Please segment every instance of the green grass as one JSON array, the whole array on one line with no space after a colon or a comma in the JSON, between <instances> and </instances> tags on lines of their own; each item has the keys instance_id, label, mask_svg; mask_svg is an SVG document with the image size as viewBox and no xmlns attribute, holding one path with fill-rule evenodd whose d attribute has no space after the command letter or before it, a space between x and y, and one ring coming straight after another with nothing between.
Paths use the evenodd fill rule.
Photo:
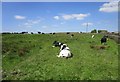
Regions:
<instances>
[{"instance_id":1,"label":"green grass","mask_svg":"<svg viewBox=\"0 0 120 82\"><path fill-rule=\"evenodd\" d=\"M90 48L90 45L101 45L100 40L103 35L97 33L93 39L91 37L92 34L79 34L75 33L73 38L70 38L70 35L64 34L57 34L53 35L47 34L40 34L42 35L35 34L31 35L27 34L24 35L20 34L16 35L12 34L7 34L2 36L2 58L3 76L4 76L3 80L117 80L118 78L118 45L112 40L110 38L107 44L111 47L104 49L98 49L100 50ZM57 56L59 52L59 48L52 48L52 44L54 40L55 40L66 43L70 48L70 50L73 54L73 57L68 59L60 58L55 57Z\"/></svg>"}]
</instances>

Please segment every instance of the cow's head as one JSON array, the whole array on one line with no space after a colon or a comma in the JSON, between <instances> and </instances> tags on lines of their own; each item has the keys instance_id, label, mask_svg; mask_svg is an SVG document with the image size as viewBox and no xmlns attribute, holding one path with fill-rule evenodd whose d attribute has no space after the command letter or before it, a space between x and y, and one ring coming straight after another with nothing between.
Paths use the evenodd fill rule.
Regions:
<instances>
[{"instance_id":1,"label":"cow's head","mask_svg":"<svg viewBox=\"0 0 120 82\"><path fill-rule=\"evenodd\" d=\"M62 47L60 46L64 44L62 43L61 43L58 41L54 41L53 44L54 46L52 47Z\"/></svg>"}]
</instances>

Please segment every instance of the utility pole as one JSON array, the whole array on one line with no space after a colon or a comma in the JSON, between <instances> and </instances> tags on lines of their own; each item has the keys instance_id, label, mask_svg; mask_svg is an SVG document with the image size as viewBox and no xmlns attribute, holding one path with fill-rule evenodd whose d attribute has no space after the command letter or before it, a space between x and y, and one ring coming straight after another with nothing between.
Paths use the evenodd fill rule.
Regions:
<instances>
[{"instance_id":1,"label":"utility pole","mask_svg":"<svg viewBox=\"0 0 120 82\"><path fill-rule=\"evenodd\" d=\"M86 28L86 34L88 31L88 23L87 21Z\"/></svg>"}]
</instances>

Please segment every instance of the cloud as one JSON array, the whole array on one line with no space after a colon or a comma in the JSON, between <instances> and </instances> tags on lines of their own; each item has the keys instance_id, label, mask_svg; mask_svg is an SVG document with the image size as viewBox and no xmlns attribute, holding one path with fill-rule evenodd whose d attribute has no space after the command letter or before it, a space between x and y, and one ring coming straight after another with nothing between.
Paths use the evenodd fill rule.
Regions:
<instances>
[{"instance_id":1,"label":"cloud","mask_svg":"<svg viewBox=\"0 0 120 82\"><path fill-rule=\"evenodd\" d=\"M28 23L32 24L36 24L42 21L39 19L37 20L28 20Z\"/></svg>"},{"instance_id":2,"label":"cloud","mask_svg":"<svg viewBox=\"0 0 120 82\"><path fill-rule=\"evenodd\" d=\"M40 23L42 21L39 19L35 20L28 20L24 23L21 25L17 25L20 27L33 27L31 26L36 25Z\"/></svg>"},{"instance_id":3,"label":"cloud","mask_svg":"<svg viewBox=\"0 0 120 82\"><path fill-rule=\"evenodd\" d=\"M42 26L42 28L47 28L47 26Z\"/></svg>"},{"instance_id":4,"label":"cloud","mask_svg":"<svg viewBox=\"0 0 120 82\"><path fill-rule=\"evenodd\" d=\"M14 18L19 20L23 19L27 19L26 18L25 16L15 15Z\"/></svg>"},{"instance_id":5,"label":"cloud","mask_svg":"<svg viewBox=\"0 0 120 82\"><path fill-rule=\"evenodd\" d=\"M83 23L82 26L88 26L86 25L91 26L94 24L92 23L88 22L90 23Z\"/></svg>"},{"instance_id":6,"label":"cloud","mask_svg":"<svg viewBox=\"0 0 120 82\"><path fill-rule=\"evenodd\" d=\"M73 19L73 16L69 15L63 15L62 17L66 20Z\"/></svg>"},{"instance_id":7,"label":"cloud","mask_svg":"<svg viewBox=\"0 0 120 82\"><path fill-rule=\"evenodd\" d=\"M57 24L53 25L51 26L53 27L58 27L60 25L55 25Z\"/></svg>"},{"instance_id":8,"label":"cloud","mask_svg":"<svg viewBox=\"0 0 120 82\"><path fill-rule=\"evenodd\" d=\"M73 19L78 20L83 20L84 18L89 16L91 14L89 13L87 14L65 14L58 16L54 16L53 18L57 20L58 20L62 18L65 20L69 20Z\"/></svg>"},{"instance_id":9,"label":"cloud","mask_svg":"<svg viewBox=\"0 0 120 82\"><path fill-rule=\"evenodd\" d=\"M91 14L66 14L68 15L63 15L62 18L66 20L74 19L79 20L81 20L90 15Z\"/></svg>"},{"instance_id":10,"label":"cloud","mask_svg":"<svg viewBox=\"0 0 120 82\"><path fill-rule=\"evenodd\" d=\"M102 12L109 12L107 13L114 12L118 12L118 1L111 1L113 2L105 3L100 7L99 11Z\"/></svg>"},{"instance_id":11,"label":"cloud","mask_svg":"<svg viewBox=\"0 0 120 82\"><path fill-rule=\"evenodd\" d=\"M66 23L64 22L59 23L62 25Z\"/></svg>"},{"instance_id":12,"label":"cloud","mask_svg":"<svg viewBox=\"0 0 120 82\"><path fill-rule=\"evenodd\" d=\"M59 20L61 18L58 16L54 16L54 19Z\"/></svg>"}]
</instances>

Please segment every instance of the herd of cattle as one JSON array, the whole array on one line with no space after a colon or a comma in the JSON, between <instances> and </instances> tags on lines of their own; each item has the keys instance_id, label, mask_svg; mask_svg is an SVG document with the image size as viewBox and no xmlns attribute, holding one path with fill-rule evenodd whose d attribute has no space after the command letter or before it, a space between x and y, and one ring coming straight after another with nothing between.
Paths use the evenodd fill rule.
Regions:
<instances>
[{"instance_id":1,"label":"herd of cattle","mask_svg":"<svg viewBox=\"0 0 120 82\"><path fill-rule=\"evenodd\" d=\"M59 47L60 48L60 52L58 56L57 54L57 57L63 57L68 58L72 57L72 52L71 54L70 49L67 44L57 41L54 41L53 44L54 46L51 47ZM101 38L101 44L104 44L105 45L107 41L108 37L109 36L105 35ZM94 36L93 34L91 38L94 38L95 34ZM71 37L75 36L73 35L72 33Z\"/></svg>"},{"instance_id":2,"label":"herd of cattle","mask_svg":"<svg viewBox=\"0 0 120 82\"><path fill-rule=\"evenodd\" d=\"M60 52L58 56L57 54L57 57L63 57L68 58L72 56L71 51L70 53L70 49L67 44L57 41L54 41L53 44L54 46L52 47L59 47L60 48ZM113 39L118 43L119 43L120 37L119 36L119 32L118 35L115 35L112 33L113 34L108 34L103 36L100 41L102 42L100 43L105 45L108 39L108 38ZM1 33L4 34L28 34L28 32L22 32L20 33ZM69 32L65 33L68 34L72 37L70 38L74 37L74 34L72 34ZM94 33L91 37L92 38L96 37L95 36ZM38 34L44 34L46 33L38 32ZM53 35L57 33L50 33L48 34L53 34ZM34 34L32 31L31 34ZM117 36L117 38L115 37ZM81 32L80 31L80 33L81 33Z\"/></svg>"}]
</instances>

